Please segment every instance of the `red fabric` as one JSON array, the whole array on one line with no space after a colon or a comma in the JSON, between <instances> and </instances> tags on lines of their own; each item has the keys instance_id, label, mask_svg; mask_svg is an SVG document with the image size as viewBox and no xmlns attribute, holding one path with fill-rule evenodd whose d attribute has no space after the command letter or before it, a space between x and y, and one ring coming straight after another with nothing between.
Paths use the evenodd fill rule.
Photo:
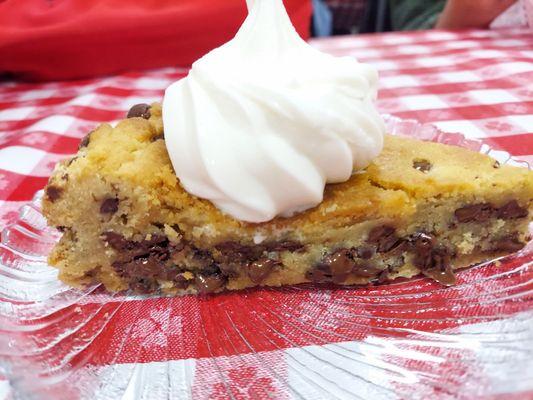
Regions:
<instances>
[{"instance_id":1,"label":"red fabric","mask_svg":"<svg viewBox=\"0 0 533 400\"><path fill-rule=\"evenodd\" d=\"M245 0L91 0L0 0L0 71L35 80L47 80L70 79L108 74L129 70L171 66L186 66L210 50L231 39L246 16ZM311 0L283 0L298 32L307 39L309 35Z\"/></svg>"}]
</instances>

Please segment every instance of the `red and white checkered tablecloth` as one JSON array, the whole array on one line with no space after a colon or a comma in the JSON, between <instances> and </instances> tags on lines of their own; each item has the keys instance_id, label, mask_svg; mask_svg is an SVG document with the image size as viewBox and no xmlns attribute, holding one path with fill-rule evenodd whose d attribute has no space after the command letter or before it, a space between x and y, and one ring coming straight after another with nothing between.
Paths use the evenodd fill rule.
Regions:
<instances>
[{"instance_id":1,"label":"red and white checkered tablecloth","mask_svg":"<svg viewBox=\"0 0 533 400\"><path fill-rule=\"evenodd\" d=\"M401 118L433 123L444 131L461 133L470 138L486 138L491 145L533 163L533 32L525 30L475 31L466 32L430 31L329 38L313 41L313 46L336 55L352 56L376 66L380 72L380 88L378 106L381 112L392 114ZM0 83L0 228L16 219L20 207L31 199L35 192L43 187L56 162L74 153L81 137L101 122L115 121L123 118L127 110L136 103L161 100L165 87L186 74L185 70L168 68L146 72L132 72L110 77L79 81L31 84L12 82ZM159 302L172 302L176 308L197 307L193 318L213 318L191 300L157 300L151 299L136 305L136 312L144 315L131 333L140 346L167 346L170 339L175 341L176 354L167 354L162 358L147 356L142 361L146 369L148 364L158 374L158 361L177 360L170 367L176 374L183 374L187 363L194 363L194 375L208 373L211 366L208 355L213 353L222 358L217 368L225 369L221 376L237 382L235 364L241 370L248 368L247 351L238 349L232 355L217 353L217 349L197 347L194 351L184 345L183 338L159 334L161 329L188 326L193 323L164 307ZM279 358L277 374L286 375L288 362L313 362L297 349L309 345L329 345L314 342L311 336L294 339L291 361L280 351L269 351L265 357ZM275 385L250 366L248 380L274 394L273 398L291 398L291 393L277 392ZM192 388L194 398L224 398L227 382L218 380L211 388ZM126 371L133 360L127 358L100 361L101 374L105 375L105 365L123 365ZM127 306L111 312L123 316L118 321L128 322ZM112 332L101 340L100 346L111 346L114 340ZM0 380L0 399L8 393L7 383ZM210 335L205 332L191 331L190 335ZM362 337L351 337L355 346ZM238 364L230 356L239 355ZM468 332L470 325L458 328ZM492 379L489 372L483 379ZM306 377L291 377L296 381ZM221 305L225 296L220 296Z\"/></svg>"}]
</instances>

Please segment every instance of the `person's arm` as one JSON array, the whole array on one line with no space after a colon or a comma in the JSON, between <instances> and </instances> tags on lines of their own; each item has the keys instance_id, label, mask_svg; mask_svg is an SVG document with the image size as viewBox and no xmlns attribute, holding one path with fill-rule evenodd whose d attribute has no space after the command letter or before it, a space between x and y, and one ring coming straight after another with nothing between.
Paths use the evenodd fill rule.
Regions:
<instances>
[{"instance_id":1,"label":"person's arm","mask_svg":"<svg viewBox=\"0 0 533 400\"><path fill-rule=\"evenodd\" d=\"M477 28L487 28L495 18L509 7L517 1L515 0L448 0L443 11L437 21L435 28L440 29L454 29Z\"/></svg>"}]
</instances>

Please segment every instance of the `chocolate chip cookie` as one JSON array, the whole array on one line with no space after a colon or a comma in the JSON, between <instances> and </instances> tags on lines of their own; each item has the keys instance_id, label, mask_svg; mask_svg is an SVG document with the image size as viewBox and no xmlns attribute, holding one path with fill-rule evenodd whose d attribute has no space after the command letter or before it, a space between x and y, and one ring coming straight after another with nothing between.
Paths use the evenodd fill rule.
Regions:
<instances>
[{"instance_id":1,"label":"chocolate chip cookie","mask_svg":"<svg viewBox=\"0 0 533 400\"><path fill-rule=\"evenodd\" d=\"M347 182L327 185L323 201L319 206L288 218L279 217L261 224L245 223L222 213L209 202L192 196L183 189L172 168L165 145L160 104L134 106L117 127L104 124L84 138L77 155L70 160L58 164L45 191L43 209L49 223L64 232L62 238L49 256L50 264L57 267L64 282L77 286L101 281L109 291L130 290L143 293L161 292L174 294L219 292L261 285L277 286L309 282L346 285L378 284L399 278L423 274L445 285L453 285L456 270L492 256L518 251L527 243L533 195L533 173L525 169L499 165L490 157L461 148L393 136L386 137L384 151L364 171L354 174Z\"/></svg>"}]
</instances>

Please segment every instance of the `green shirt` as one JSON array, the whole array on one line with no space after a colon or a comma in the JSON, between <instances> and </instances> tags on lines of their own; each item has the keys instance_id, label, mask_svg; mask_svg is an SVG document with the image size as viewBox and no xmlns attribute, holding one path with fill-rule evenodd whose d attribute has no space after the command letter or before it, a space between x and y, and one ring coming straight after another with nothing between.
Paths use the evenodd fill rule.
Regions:
<instances>
[{"instance_id":1,"label":"green shirt","mask_svg":"<svg viewBox=\"0 0 533 400\"><path fill-rule=\"evenodd\" d=\"M390 19L393 31L404 30L417 30L430 29L434 28L437 20L445 5L446 0L389 0Z\"/></svg>"}]
</instances>

